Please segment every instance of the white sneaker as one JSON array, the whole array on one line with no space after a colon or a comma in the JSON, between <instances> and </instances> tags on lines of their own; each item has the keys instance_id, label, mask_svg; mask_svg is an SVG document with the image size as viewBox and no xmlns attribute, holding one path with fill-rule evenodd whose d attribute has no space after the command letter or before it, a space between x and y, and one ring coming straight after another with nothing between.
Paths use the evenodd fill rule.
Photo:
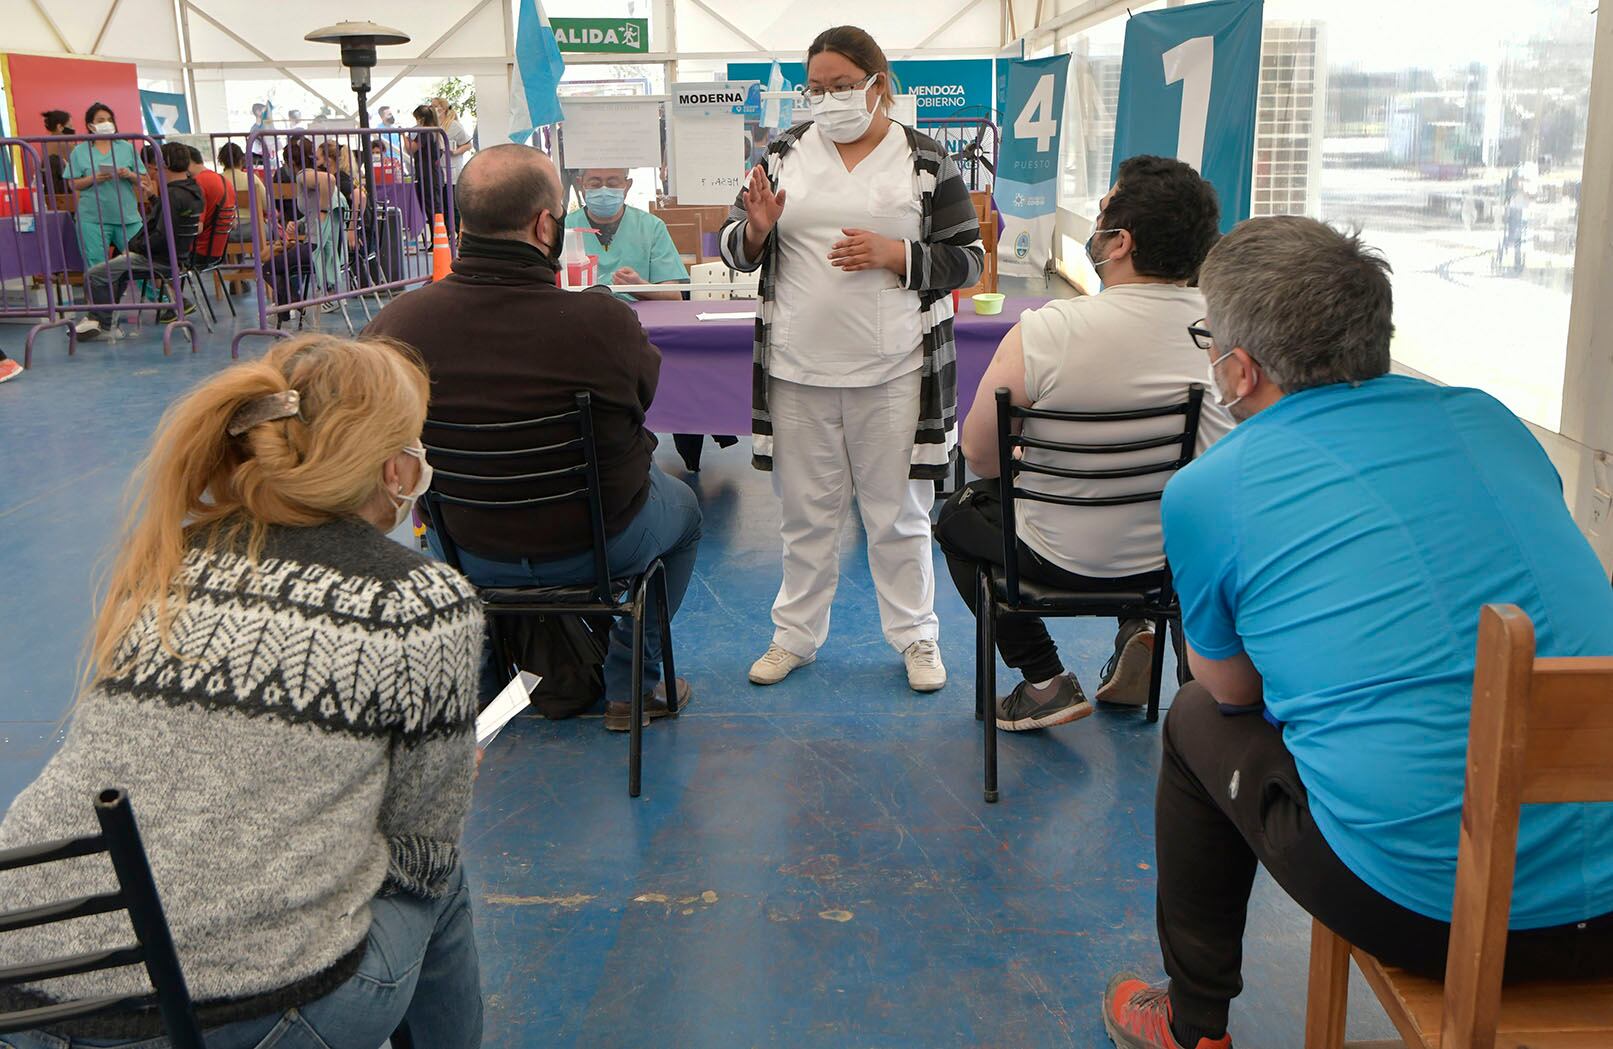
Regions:
<instances>
[{"instance_id":1,"label":"white sneaker","mask_svg":"<svg viewBox=\"0 0 1613 1049\"><path fill-rule=\"evenodd\" d=\"M101 324L93 317L86 315L75 326L75 332L79 337L92 339L101 335L104 330Z\"/></svg>"},{"instance_id":2,"label":"white sneaker","mask_svg":"<svg viewBox=\"0 0 1613 1049\"><path fill-rule=\"evenodd\" d=\"M932 692L943 688L947 679L936 640L923 639L913 643L903 653L910 688L919 692Z\"/></svg>"},{"instance_id":3,"label":"white sneaker","mask_svg":"<svg viewBox=\"0 0 1613 1049\"><path fill-rule=\"evenodd\" d=\"M758 685L770 685L780 683L795 669L813 662L815 656L800 657L775 644L770 644L765 654L751 665L748 677L751 682Z\"/></svg>"}]
</instances>

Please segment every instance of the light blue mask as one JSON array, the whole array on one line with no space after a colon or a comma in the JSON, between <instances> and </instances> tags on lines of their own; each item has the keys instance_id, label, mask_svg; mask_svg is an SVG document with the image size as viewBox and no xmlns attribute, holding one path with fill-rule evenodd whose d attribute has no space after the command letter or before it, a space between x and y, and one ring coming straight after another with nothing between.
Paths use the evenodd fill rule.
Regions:
<instances>
[{"instance_id":1,"label":"light blue mask","mask_svg":"<svg viewBox=\"0 0 1613 1049\"><path fill-rule=\"evenodd\" d=\"M585 200L587 211L597 217L608 218L617 214L622 208L625 202L626 190L621 188L602 187L585 191Z\"/></svg>"}]
</instances>

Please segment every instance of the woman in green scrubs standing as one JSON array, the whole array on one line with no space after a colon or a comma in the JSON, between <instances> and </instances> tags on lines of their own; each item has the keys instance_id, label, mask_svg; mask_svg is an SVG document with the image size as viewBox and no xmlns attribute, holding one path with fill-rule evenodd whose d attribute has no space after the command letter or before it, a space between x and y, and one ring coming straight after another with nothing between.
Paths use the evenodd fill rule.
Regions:
<instances>
[{"instance_id":1,"label":"woman in green scrubs standing","mask_svg":"<svg viewBox=\"0 0 1613 1049\"><path fill-rule=\"evenodd\" d=\"M140 177L147 170L131 140L80 142L69 154L67 172L72 187L78 191L76 227L85 270L106 261L113 244L121 251L126 250L129 241L143 226L142 213L136 190ZM114 113L103 103L94 103L86 112L86 132L92 134L105 135L117 133Z\"/></svg>"}]
</instances>

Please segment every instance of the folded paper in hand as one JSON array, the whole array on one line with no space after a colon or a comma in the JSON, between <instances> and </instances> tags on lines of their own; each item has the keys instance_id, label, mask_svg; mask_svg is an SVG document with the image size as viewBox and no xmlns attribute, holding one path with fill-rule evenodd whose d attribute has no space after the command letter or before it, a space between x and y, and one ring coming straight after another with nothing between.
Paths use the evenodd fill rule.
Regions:
<instances>
[{"instance_id":1,"label":"folded paper in hand","mask_svg":"<svg viewBox=\"0 0 1613 1049\"><path fill-rule=\"evenodd\" d=\"M522 670L476 718L476 740L478 748L485 748L511 720L529 706L531 693L540 681L541 677Z\"/></svg>"}]
</instances>

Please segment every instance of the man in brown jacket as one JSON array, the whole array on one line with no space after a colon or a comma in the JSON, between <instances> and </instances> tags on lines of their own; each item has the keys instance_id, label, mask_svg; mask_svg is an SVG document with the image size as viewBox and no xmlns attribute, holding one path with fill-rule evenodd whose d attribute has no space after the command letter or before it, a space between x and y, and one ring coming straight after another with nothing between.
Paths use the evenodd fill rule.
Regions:
<instances>
[{"instance_id":1,"label":"man in brown jacket","mask_svg":"<svg viewBox=\"0 0 1613 1049\"><path fill-rule=\"evenodd\" d=\"M675 616L693 572L701 529L701 510L689 486L664 474L652 461L656 440L643 424L658 383L660 360L631 307L608 294L564 292L554 283L565 224L557 170L543 153L521 145L501 145L484 150L469 160L454 189L461 226L460 251L449 277L400 297L384 309L365 331L398 339L421 352L431 375L431 420L479 424L531 419L570 410L579 391L591 393L611 575L618 578L640 572L655 557L665 562L670 610ZM463 571L478 585L560 585L591 581L594 572L585 503L573 501L525 510L487 511L461 506L443 506L444 526L460 549ZM606 728L624 732L630 725L631 629L620 619L612 633L605 664ZM494 489L478 485L477 498L518 499L552 494L572 485L566 481ZM489 451L533 447L563 439L526 428L482 442ZM660 675L659 625L652 608L646 622L645 684L654 686ZM559 464L538 457L504 461L515 472L537 472ZM646 711L655 718L666 714L665 682L647 696ZM424 443L466 444L464 431L435 433L428 423ZM689 701L689 687L679 680L679 706Z\"/></svg>"}]
</instances>

